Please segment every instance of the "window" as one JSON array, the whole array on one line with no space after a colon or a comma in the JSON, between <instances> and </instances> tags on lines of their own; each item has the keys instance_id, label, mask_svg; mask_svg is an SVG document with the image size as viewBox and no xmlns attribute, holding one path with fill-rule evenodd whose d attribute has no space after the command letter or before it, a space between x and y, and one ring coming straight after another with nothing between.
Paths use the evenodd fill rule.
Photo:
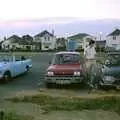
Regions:
<instances>
[{"instance_id":1,"label":"window","mask_svg":"<svg viewBox=\"0 0 120 120\"><path fill-rule=\"evenodd\" d=\"M17 47L14 45L12 45L12 48L15 49Z\"/></svg>"},{"instance_id":2,"label":"window","mask_svg":"<svg viewBox=\"0 0 120 120\"><path fill-rule=\"evenodd\" d=\"M116 36L113 36L113 40L116 40Z\"/></svg>"},{"instance_id":3,"label":"window","mask_svg":"<svg viewBox=\"0 0 120 120\"><path fill-rule=\"evenodd\" d=\"M50 39L50 37L48 37L48 42Z\"/></svg>"},{"instance_id":4,"label":"window","mask_svg":"<svg viewBox=\"0 0 120 120\"><path fill-rule=\"evenodd\" d=\"M45 46L45 48L50 48L47 46Z\"/></svg>"},{"instance_id":5,"label":"window","mask_svg":"<svg viewBox=\"0 0 120 120\"><path fill-rule=\"evenodd\" d=\"M80 62L80 56L77 54L59 54L55 56L52 63L55 64L79 64Z\"/></svg>"},{"instance_id":6,"label":"window","mask_svg":"<svg viewBox=\"0 0 120 120\"><path fill-rule=\"evenodd\" d=\"M44 37L44 38L46 42L46 37Z\"/></svg>"},{"instance_id":7,"label":"window","mask_svg":"<svg viewBox=\"0 0 120 120\"><path fill-rule=\"evenodd\" d=\"M116 44L112 44L112 47L115 48L118 46Z\"/></svg>"},{"instance_id":8,"label":"window","mask_svg":"<svg viewBox=\"0 0 120 120\"><path fill-rule=\"evenodd\" d=\"M3 44L3 48L6 48L5 44L4 46Z\"/></svg>"}]
</instances>

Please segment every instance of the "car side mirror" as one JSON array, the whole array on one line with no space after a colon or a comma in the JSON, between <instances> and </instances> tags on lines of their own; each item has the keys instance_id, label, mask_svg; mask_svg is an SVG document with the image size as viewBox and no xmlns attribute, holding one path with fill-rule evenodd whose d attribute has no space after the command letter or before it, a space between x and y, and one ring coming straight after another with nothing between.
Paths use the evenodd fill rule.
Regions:
<instances>
[{"instance_id":1,"label":"car side mirror","mask_svg":"<svg viewBox=\"0 0 120 120\"><path fill-rule=\"evenodd\" d=\"M49 66L51 63L51 61L49 61Z\"/></svg>"}]
</instances>

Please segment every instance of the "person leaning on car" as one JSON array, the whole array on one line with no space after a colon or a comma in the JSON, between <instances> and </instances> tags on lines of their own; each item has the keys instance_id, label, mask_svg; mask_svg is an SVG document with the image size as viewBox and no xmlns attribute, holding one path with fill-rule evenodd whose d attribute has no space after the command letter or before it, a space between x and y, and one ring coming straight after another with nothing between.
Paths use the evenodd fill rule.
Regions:
<instances>
[{"instance_id":1,"label":"person leaning on car","mask_svg":"<svg viewBox=\"0 0 120 120\"><path fill-rule=\"evenodd\" d=\"M94 83L97 82L93 79L94 80L89 79L91 78L89 77L95 73L96 59L96 54L95 45L95 41L94 40L90 40L89 45L88 44L87 48L84 49L84 54L86 62L86 66L88 78L87 80L89 85L93 88L94 88Z\"/></svg>"}]
</instances>

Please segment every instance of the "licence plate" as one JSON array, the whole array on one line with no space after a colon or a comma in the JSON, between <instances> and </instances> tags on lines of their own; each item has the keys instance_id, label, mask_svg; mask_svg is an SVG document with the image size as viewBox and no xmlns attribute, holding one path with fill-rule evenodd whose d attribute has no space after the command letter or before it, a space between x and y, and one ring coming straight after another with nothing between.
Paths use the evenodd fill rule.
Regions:
<instances>
[{"instance_id":1,"label":"licence plate","mask_svg":"<svg viewBox=\"0 0 120 120\"><path fill-rule=\"evenodd\" d=\"M71 83L69 82L71 81L66 80L57 80L56 83L61 84Z\"/></svg>"}]
</instances>

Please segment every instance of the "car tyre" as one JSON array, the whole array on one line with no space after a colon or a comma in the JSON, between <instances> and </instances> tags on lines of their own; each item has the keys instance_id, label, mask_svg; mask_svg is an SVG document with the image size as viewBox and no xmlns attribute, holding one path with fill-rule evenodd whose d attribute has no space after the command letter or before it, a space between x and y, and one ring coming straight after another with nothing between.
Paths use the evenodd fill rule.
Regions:
<instances>
[{"instance_id":1,"label":"car tyre","mask_svg":"<svg viewBox=\"0 0 120 120\"><path fill-rule=\"evenodd\" d=\"M45 82L45 83L46 88L52 88L53 86L53 84L48 82Z\"/></svg>"},{"instance_id":2,"label":"car tyre","mask_svg":"<svg viewBox=\"0 0 120 120\"><path fill-rule=\"evenodd\" d=\"M10 72L5 72L2 79L2 83L7 83L12 80Z\"/></svg>"},{"instance_id":3,"label":"car tyre","mask_svg":"<svg viewBox=\"0 0 120 120\"><path fill-rule=\"evenodd\" d=\"M26 66L26 73L29 73L30 70L29 66Z\"/></svg>"}]
</instances>

